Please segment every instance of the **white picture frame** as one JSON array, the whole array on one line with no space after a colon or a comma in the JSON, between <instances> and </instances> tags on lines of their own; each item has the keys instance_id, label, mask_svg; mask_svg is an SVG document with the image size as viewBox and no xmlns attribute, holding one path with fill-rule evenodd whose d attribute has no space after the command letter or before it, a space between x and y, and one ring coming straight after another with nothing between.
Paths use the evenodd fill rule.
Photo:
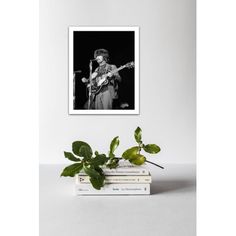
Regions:
<instances>
[{"instance_id":1,"label":"white picture frame","mask_svg":"<svg viewBox=\"0 0 236 236\"><path fill-rule=\"evenodd\" d=\"M140 107L139 100L139 27L135 26L109 27L72 26L69 29L69 114L73 115L94 114L104 114L113 115L117 114L122 115L135 115L139 114ZM126 69L119 71L122 78L121 84L126 82L131 89L126 91L121 85L121 91L124 96L119 98L121 101L117 107L113 109L89 109L81 106L85 100L83 89L86 90L86 86L82 89L81 80L82 74L89 74L89 58L93 59L93 51L96 47L96 42L101 48L105 48L108 44L108 50L111 58L116 56L116 65L119 69L120 64L118 66L117 62L120 58L124 65L124 58L129 58L134 61L134 65L133 72L125 72L127 77L131 78L123 78L123 74ZM83 71L78 64L83 64ZM129 101L122 101L123 98L127 98ZM112 44L110 39L114 39ZM88 63L86 67L84 63ZM128 44L125 41L127 38ZM79 83L79 89L77 88ZM133 88L132 85L132 80L133 82Z\"/></svg>"}]
</instances>

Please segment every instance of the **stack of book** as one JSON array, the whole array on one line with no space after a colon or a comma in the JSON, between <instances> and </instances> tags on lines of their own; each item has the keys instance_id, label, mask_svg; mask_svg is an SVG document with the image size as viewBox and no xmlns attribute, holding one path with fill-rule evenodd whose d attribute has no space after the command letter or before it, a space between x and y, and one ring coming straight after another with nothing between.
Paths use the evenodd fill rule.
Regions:
<instances>
[{"instance_id":1,"label":"stack of book","mask_svg":"<svg viewBox=\"0 0 236 236\"><path fill-rule=\"evenodd\" d=\"M106 177L105 180L105 185L99 190L94 189L89 180L89 176L84 173L80 173L75 176L76 183L75 188L76 195L146 195L150 194L150 186L152 178L146 166L145 165L141 166L135 166L128 163L121 163L116 169L112 169L104 168L103 170Z\"/></svg>"}]
</instances>

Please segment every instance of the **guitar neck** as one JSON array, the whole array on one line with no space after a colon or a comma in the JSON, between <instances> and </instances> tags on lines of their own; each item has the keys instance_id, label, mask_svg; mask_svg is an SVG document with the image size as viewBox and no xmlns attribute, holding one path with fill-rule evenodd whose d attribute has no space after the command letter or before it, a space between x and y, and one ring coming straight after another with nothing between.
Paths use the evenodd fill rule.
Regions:
<instances>
[{"instance_id":1,"label":"guitar neck","mask_svg":"<svg viewBox=\"0 0 236 236\"><path fill-rule=\"evenodd\" d=\"M125 66L122 66L116 69L111 71L110 73L114 74L115 73L125 68L127 66L123 65Z\"/></svg>"}]
</instances>

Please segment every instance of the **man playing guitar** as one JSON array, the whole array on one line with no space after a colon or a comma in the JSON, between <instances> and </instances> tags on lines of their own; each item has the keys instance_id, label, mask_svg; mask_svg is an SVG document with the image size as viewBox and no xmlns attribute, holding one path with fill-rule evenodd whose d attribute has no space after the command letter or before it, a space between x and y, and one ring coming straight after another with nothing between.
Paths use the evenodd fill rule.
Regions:
<instances>
[{"instance_id":1,"label":"man playing guitar","mask_svg":"<svg viewBox=\"0 0 236 236\"><path fill-rule=\"evenodd\" d=\"M92 74L91 79L92 79L92 83L99 83L96 79L106 75L107 82L106 85L102 86L97 92L93 94L91 103L90 108L93 109L103 110L104 109L108 110L109 109L113 109L114 101L114 99L118 99L118 84L121 80L121 78L118 72L118 71L114 73L110 73L118 68L114 65L108 64L109 60L109 52L105 49L97 49L94 53L94 57L99 66L98 66ZM89 79L83 78L82 77L82 82L85 83L89 83Z\"/></svg>"}]
</instances>

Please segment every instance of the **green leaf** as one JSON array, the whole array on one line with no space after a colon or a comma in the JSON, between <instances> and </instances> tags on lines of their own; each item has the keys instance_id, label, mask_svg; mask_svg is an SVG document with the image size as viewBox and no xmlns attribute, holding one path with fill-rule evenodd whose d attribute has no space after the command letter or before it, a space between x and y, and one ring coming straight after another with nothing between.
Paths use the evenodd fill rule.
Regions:
<instances>
[{"instance_id":1,"label":"green leaf","mask_svg":"<svg viewBox=\"0 0 236 236\"><path fill-rule=\"evenodd\" d=\"M127 160L131 158L132 158L132 156L136 155L139 151L140 148L137 146L135 146L131 148L126 150L122 155L123 158Z\"/></svg>"},{"instance_id":2,"label":"green leaf","mask_svg":"<svg viewBox=\"0 0 236 236\"><path fill-rule=\"evenodd\" d=\"M110 154L113 154L115 150L119 145L119 137L118 136L116 137L111 141L110 148Z\"/></svg>"},{"instance_id":3,"label":"green leaf","mask_svg":"<svg viewBox=\"0 0 236 236\"><path fill-rule=\"evenodd\" d=\"M115 158L115 154L114 154L110 152L109 151L109 155L108 155L110 159Z\"/></svg>"},{"instance_id":4,"label":"green leaf","mask_svg":"<svg viewBox=\"0 0 236 236\"><path fill-rule=\"evenodd\" d=\"M100 190L104 185L105 176L103 176L105 175L101 176L98 178L90 178L90 181L92 185L95 189Z\"/></svg>"},{"instance_id":5,"label":"green leaf","mask_svg":"<svg viewBox=\"0 0 236 236\"><path fill-rule=\"evenodd\" d=\"M141 139L142 141L142 131L140 127L137 127L134 133L134 136L137 143L141 144L142 143Z\"/></svg>"},{"instance_id":6,"label":"green leaf","mask_svg":"<svg viewBox=\"0 0 236 236\"><path fill-rule=\"evenodd\" d=\"M100 175L104 175L103 169L97 166L96 165L95 169Z\"/></svg>"},{"instance_id":7,"label":"green leaf","mask_svg":"<svg viewBox=\"0 0 236 236\"><path fill-rule=\"evenodd\" d=\"M103 165L105 164L108 158L107 158L105 154L101 154L95 153L97 154L96 157L90 159L89 162L91 164L94 166L98 166Z\"/></svg>"},{"instance_id":8,"label":"green leaf","mask_svg":"<svg viewBox=\"0 0 236 236\"><path fill-rule=\"evenodd\" d=\"M92 157L92 152L93 154L91 147L86 142L80 141L76 141L72 143L72 150L75 155L83 157L85 156L81 156L81 154L80 150L82 146L86 146L88 151L89 151L89 152Z\"/></svg>"},{"instance_id":9,"label":"green leaf","mask_svg":"<svg viewBox=\"0 0 236 236\"><path fill-rule=\"evenodd\" d=\"M144 145L143 148L145 152L146 150L146 152L151 154L155 154L159 152L160 152L161 148L160 150L160 147L155 144L147 144L149 145Z\"/></svg>"},{"instance_id":10,"label":"green leaf","mask_svg":"<svg viewBox=\"0 0 236 236\"><path fill-rule=\"evenodd\" d=\"M69 159L69 160L77 162L81 161L79 158L75 157L72 153L68 152L64 152L64 154L65 158Z\"/></svg>"},{"instance_id":11,"label":"green leaf","mask_svg":"<svg viewBox=\"0 0 236 236\"><path fill-rule=\"evenodd\" d=\"M86 165L84 162L83 168L85 172L89 177L90 175L90 181L92 185L94 188L99 190L104 184L105 177L101 168L97 167L98 168L94 168L94 166L90 165Z\"/></svg>"},{"instance_id":12,"label":"green leaf","mask_svg":"<svg viewBox=\"0 0 236 236\"><path fill-rule=\"evenodd\" d=\"M110 159L109 163L106 165L108 168L113 169L117 167L118 167L119 163L119 159L117 158L112 158L114 159Z\"/></svg>"},{"instance_id":13,"label":"green leaf","mask_svg":"<svg viewBox=\"0 0 236 236\"><path fill-rule=\"evenodd\" d=\"M94 166L90 165L84 163L83 166L84 172L89 176L92 178L98 178L100 177L100 173L99 172L95 170Z\"/></svg>"},{"instance_id":14,"label":"green leaf","mask_svg":"<svg viewBox=\"0 0 236 236\"><path fill-rule=\"evenodd\" d=\"M67 176L74 177L75 175L75 174L79 173L82 169L83 168L83 164L81 163L76 163L74 164L73 164L69 166L66 167L61 174L61 176Z\"/></svg>"},{"instance_id":15,"label":"green leaf","mask_svg":"<svg viewBox=\"0 0 236 236\"><path fill-rule=\"evenodd\" d=\"M87 146L81 146L80 150L79 151L79 156L84 157L84 160L88 160L92 157L92 153L90 148Z\"/></svg>"},{"instance_id":16,"label":"green leaf","mask_svg":"<svg viewBox=\"0 0 236 236\"><path fill-rule=\"evenodd\" d=\"M140 154L137 154L133 156L132 157L129 161L133 164L137 165L141 165L144 164L144 163L146 160L145 156L144 156Z\"/></svg>"}]
</instances>

